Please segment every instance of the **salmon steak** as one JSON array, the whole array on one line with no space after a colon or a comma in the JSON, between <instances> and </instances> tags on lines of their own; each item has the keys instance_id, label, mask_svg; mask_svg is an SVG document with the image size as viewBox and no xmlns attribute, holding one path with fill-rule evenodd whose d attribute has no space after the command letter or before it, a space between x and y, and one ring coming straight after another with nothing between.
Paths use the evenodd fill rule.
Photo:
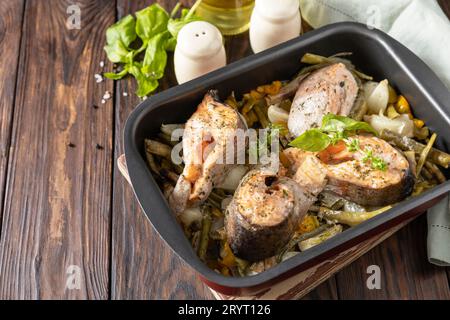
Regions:
<instances>
[{"instance_id":1,"label":"salmon steak","mask_svg":"<svg viewBox=\"0 0 450 320\"><path fill-rule=\"evenodd\" d=\"M301 82L293 100L288 120L288 124L289 132L294 136L298 136L310 129L320 127L323 116L329 113L346 116L349 115L355 103L359 90L358 84L355 78L349 69L342 63L336 63L317 70L312 73Z\"/></svg>"},{"instance_id":2,"label":"salmon steak","mask_svg":"<svg viewBox=\"0 0 450 320\"><path fill-rule=\"evenodd\" d=\"M169 199L169 203L173 211L177 214L181 213L185 208L199 205L207 199L214 186L222 182L230 170L236 166L235 156L238 148L235 140L238 134L238 130L246 130L246 124L239 113L231 107L218 101L216 91L210 91L205 96L195 112L187 122L183 134L183 159L185 166ZM229 154L233 154L233 159L228 159Z\"/></svg>"},{"instance_id":3,"label":"salmon steak","mask_svg":"<svg viewBox=\"0 0 450 320\"><path fill-rule=\"evenodd\" d=\"M370 136L359 135L348 138L351 140L356 139L359 143L359 150L352 152L346 150L340 151L342 162L335 159L329 163L324 163L327 179L328 179L326 189L331 191L351 201L364 206L383 206L399 202L411 194L414 184L414 180L409 163L405 157L396 149L387 142L376 137ZM373 167L371 161L366 155L370 151L372 155L385 163L386 167L382 170Z\"/></svg>"},{"instance_id":4,"label":"salmon steak","mask_svg":"<svg viewBox=\"0 0 450 320\"><path fill-rule=\"evenodd\" d=\"M231 202L227 208L225 223L228 243L236 256L251 261L259 261L277 254L287 243L293 235L301 219L306 213L315 200L313 196L292 179L287 177L279 176L271 171L263 169L257 169L249 172L242 180Z\"/></svg>"}]
</instances>

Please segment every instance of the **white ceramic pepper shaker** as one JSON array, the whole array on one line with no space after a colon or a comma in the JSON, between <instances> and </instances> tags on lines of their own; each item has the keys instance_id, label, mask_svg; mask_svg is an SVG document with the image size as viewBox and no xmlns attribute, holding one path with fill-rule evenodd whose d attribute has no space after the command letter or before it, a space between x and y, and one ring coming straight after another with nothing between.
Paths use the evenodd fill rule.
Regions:
<instances>
[{"instance_id":1,"label":"white ceramic pepper shaker","mask_svg":"<svg viewBox=\"0 0 450 320\"><path fill-rule=\"evenodd\" d=\"M177 44L174 55L174 67L177 80L179 84L186 82L226 65L226 56L221 33L215 26L207 22L201 21L195 21L186 25L179 31L177 39Z\"/></svg>"},{"instance_id":2,"label":"white ceramic pepper shaker","mask_svg":"<svg viewBox=\"0 0 450 320\"><path fill-rule=\"evenodd\" d=\"M257 53L281 43L299 36L301 32L301 17L299 7L299 0L256 0L255 6L252 13L250 25L250 40L251 46L254 52Z\"/></svg>"}]
</instances>

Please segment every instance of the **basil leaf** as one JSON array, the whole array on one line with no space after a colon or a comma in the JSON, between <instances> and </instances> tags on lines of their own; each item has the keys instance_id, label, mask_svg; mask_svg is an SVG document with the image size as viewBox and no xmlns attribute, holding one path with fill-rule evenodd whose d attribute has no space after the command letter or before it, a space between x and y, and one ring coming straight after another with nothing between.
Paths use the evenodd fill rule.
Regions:
<instances>
[{"instance_id":1,"label":"basil leaf","mask_svg":"<svg viewBox=\"0 0 450 320\"><path fill-rule=\"evenodd\" d=\"M149 78L144 75L141 70L142 66L138 63L135 63L130 67L129 72L130 73L136 78L138 86L136 93L139 97L143 97L154 91L158 86L159 84L157 80Z\"/></svg>"},{"instance_id":2,"label":"basil leaf","mask_svg":"<svg viewBox=\"0 0 450 320\"><path fill-rule=\"evenodd\" d=\"M124 68L123 70L118 73L108 72L109 73L104 73L103 76L109 79L116 80L117 80L121 79L128 74L128 68Z\"/></svg>"},{"instance_id":3,"label":"basil leaf","mask_svg":"<svg viewBox=\"0 0 450 320\"><path fill-rule=\"evenodd\" d=\"M133 56L133 51L130 51L121 40L118 40L114 42L105 46L104 49L106 53L109 60L114 63L128 63L132 60Z\"/></svg>"},{"instance_id":4,"label":"basil leaf","mask_svg":"<svg viewBox=\"0 0 450 320\"><path fill-rule=\"evenodd\" d=\"M178 34L182 27L187 24L194 21L198 21L202 19L201 18L193 14L189 15L188 14L190 10L188 9L182 9L181 16L181 17L177 19L173 19L173 18L169 19L167 26L167 28L171 35L176 39Z\"/></svg>"},{"instance_id":5,"label":"basil leaf","mask_svg":"<svg viewBox=\"0 0 450 320\"><path fill-rule=\"evenodd\" d=\"M132 42L136 39L135 20L132 15L127 15L111 26L107 29L106 34L107 44L112 45L117 42L121 42L124 46L124 47L128 48Z\"/></svg>"},{"instance_id":6,"label":"basil leaf","mask_svg":"<svg viewBox=\"0 0 450 320\"><path fill-rule=\"evenodd\" d=\"M158 4L154 4L150 6L135 13L136 15L136 32L139 37L145 42L150 39L154 36L167 30L167 25L169 18L168 12Z\"/></svg>"},{"instance_id":7,"label":"basil leaf","mask_svg":"<svg viewBox=\"0 0 450 320\"><path fill-rule=\"evenodd\" d=\"M377 133L369 124L365 122L357 121L348 117L333 114L329 113L323 117L322 121L322 125L321 129L324 131L329 131L325 129L332 128L336 123L336 121L343 123L345 131L357 131L359 130L368 132L377 135ZM333 130L328 132L334 132Z\"/></svg>"},{"instance_id":8,"label":"basil leaf","mask_svg":"<svg viewBox=\"0 0 450 320\"><path fill-rule=\"evenodd\" d=\"M176 38L172 37L170 37L165 43L165 48L167 51L174 52L177 42Z\"/></svg>"},{"instance_id":9,"label":"basil leaf","mask_svg":"<svg viewBox=\"0 0 450 320\"><path fill-rule=\"evenodd\" d=\"M304 150L314 152L318 152L323 150L328 147L331 143L331 138L320 130L318 129L312 129L305 132L301 135L295 139L289 144L290 146L300 148Z\"/></svg>"},{"instance_id":10,"label":"basil leaf","mask_svg":"<svg viewBox=\"0 0 450 320\"><path fill-rule=\"evenodd\" d=\"M374 134L376 136L378 136L378 132L369 124L365 122L361 122L355 121L355 122L349 125L347 125L346 130L349 131L366 131L366 132Z\"/></svg>"},{"instance_id":11,"label":"basil leaf","mask_svg":"<svg viewBox=\"0 0 450 320\"><path fill-rule=\"evenodd\" d=\"M167 39L169 35L166 31L165 33L160 33L151 38L148 43L143 62L142 72L144 73L146 77L154 79L159 79L163 77L165 68L167 63L167 54L165 50L165 44Z\"/></svg>"},{"instance_id":12,"label":"basil leaf","mask_svg":"<svg viewBox=\"0 0 450 320\"><path fill-rule=\"evenodd\" d=\"M346 127L345 123L335 119L323 119L322 122L321 130L327 132L343 132L346 128Z\"/></svg>"}]
</instances>

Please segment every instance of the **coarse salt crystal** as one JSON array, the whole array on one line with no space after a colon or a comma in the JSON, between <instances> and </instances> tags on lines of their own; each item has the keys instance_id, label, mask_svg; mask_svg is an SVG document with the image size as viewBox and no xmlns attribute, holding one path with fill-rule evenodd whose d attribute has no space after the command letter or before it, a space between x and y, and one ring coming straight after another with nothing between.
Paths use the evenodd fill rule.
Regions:
<instances>
[{"instance_id":1,"label":"coarse salt crystal","mask_svg":"<svg viewBox=\"0 0 450 320\"><path fill-rule=\"evenodd\" d=\"M104 61L100 61L99 65L100 65L101 68L103 68L105 64Z\"/></svg>"},{"instance_id":2,"label":"coarse salt crystal","mask_svg":"<svg viewBox=\"0 0 450 320\"><path fill-rule=\"evenodd\" d=\"M99 74L95 74L94 76L97 83L99 83L103 81L103 77Z\"/></svg>"},{"instance_id":3,"label":"coarse salt crystal","mask_svg":"<svg viewBox=\"0 0 450 320\"><path fill-rule=\"evenodd\" d=\"M126 97L128 96L128 93L127 92L123 92L123 96Z\"/></svg>"},{"instance_id":4,"label":"coarse salt crystal","mask_svg":"<svg viewBox=\"0 0 450 320\"><path fill-rule=\"evenodd\" d=\"M105 98L104 100L103 98L101 101L102 104L105 104L106 102Z\"/></svg>"},{"instance_id":5,"label":"coarse salt crystal","mask_svg":"<svg viewBox=\"0 0 450 320\"><path fill-rule=\"evenodd\" d=\"M107 100L111 98L111 95L107 90L103 96L103 99Z\"/></svg>"}]
</instances>

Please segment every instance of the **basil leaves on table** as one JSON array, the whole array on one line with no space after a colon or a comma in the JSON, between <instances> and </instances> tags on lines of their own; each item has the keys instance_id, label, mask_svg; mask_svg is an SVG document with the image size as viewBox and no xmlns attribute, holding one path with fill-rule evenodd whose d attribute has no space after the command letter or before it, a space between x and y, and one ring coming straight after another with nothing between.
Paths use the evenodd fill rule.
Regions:
<instances>
[{"instance_id":1,"label":"basil leaves on table","mask_svg":"<svg viewBox=\"0 0 450 320\"><path fill-rule=\"evenodd\" d=\"M127 15L108 28L106 32L106 45L104 49L109 60L114 63L118 63L122 65L122 70L116 73L110 72L104 73L104 76L109 79L118 80L129 74L130 74L136 79L138 86L136 93L140 98L146 96L155 90L159 84L158 80L163 77L167 61L167 51L174 51L176 44L176 39L179 31L185 24L201 19L193 14L200 1L197 1L191 9L182 9L181 14L179 18L174 18L180 8L180 4L177 4L170 14L158 4L154 4L135 13L136 19L131 15ZM139 48L135 48L138 44Z\"/></svg>"}]
</instances>

